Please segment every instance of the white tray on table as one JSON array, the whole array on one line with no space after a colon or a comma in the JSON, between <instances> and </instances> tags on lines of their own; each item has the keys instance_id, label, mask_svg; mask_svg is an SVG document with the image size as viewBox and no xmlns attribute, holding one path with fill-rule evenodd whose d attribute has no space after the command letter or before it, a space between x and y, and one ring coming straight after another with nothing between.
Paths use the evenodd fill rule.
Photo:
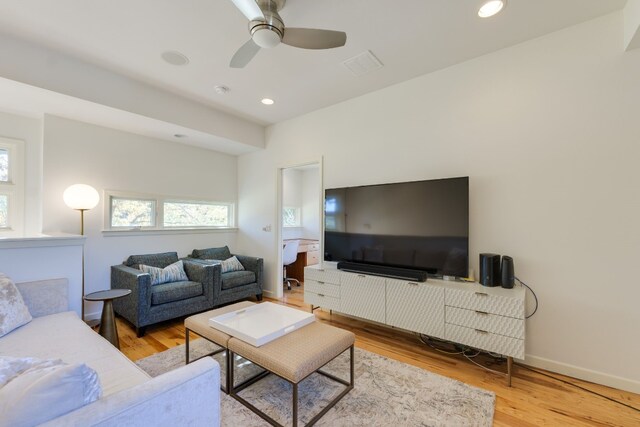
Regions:
<instances>
[{"instance_id":1,"label":"white tray on table","mask_svg":"<svg viewBox=\"0 0 640 427\"><path fill-rule=\"evenodd\" d=\"M211 318L208 323L212 327L257 347L261 346L284 335L299 329L315 321L314 314L272 303L266 302Z\"/></svg>"}]
</instances>

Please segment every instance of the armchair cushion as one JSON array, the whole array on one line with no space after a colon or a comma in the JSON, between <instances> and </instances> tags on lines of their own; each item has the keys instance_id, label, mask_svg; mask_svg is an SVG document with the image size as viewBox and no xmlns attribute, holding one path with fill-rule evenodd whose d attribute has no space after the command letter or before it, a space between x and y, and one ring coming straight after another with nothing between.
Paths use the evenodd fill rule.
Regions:
<instances>
[{"instance_id":1,"label":"armchair cushion","mask_svg":"<svg viewBox=\"0 0 640 427\"><path fill-rule=\"evenodd\" d=\"M231 289L237 287L247 285L256 282L256 274L251 271L244 270L240 271L236 271L221 274L222 286L223 290Z\"/></svg>"},{"instance_id":2,"label":"armchair cushion","mask_svg":"<svg viewBox=\"0 0 640 427\"><path fill-rule=\"evenodd\" d=\"M190 281L177 281L179 282L174 282L156 285L152 287L151 302L152 305L158 305L183 300L202 295L204 292L202 283Z\"/></svg>"},{"instance_id":3,"label":"armchair cushion","mask_svg":"<svg viewBox=\"0 0 640 427\"><path fill-rule=\"evenodd\" d=\"M125 261L125 265L136 268L141 264L142 264L159 268L164 268L178 261L177 252L167 252L165 253L150 254L140 255L132 255Z\"/></svg>"},{"instance_id":4,"label":"armchair cushion","mask_svg":"<svg viewBox=\"0 0 640 427\"><path fill-rule=\"evenodd\" d=\"M185 272L182 259L163 268L154 267L143 264L139 264L139 269L144 272L149 273L151 277L151 285L157 285L171 282L186 281L190 280Z\"/></svg>"},{"instance_id":5,"label":"armchair cushion","mask_svg":"<svg viewBox=\"0 0 640 427\"><path fill-rule=\"evenodd\" d=\"M192 250L191 258L206 259L227 260L228 258L233 257L229 250L228 246L218 248L196 249Z\"/></svg>"}]
</instances>

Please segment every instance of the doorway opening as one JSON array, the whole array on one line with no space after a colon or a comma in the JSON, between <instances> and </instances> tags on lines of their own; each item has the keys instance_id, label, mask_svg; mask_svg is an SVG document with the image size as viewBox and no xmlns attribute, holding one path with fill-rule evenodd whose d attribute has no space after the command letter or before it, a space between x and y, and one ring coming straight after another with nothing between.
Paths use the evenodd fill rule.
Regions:
<instances>
[{"instance_id":1,"label":"doorway opening","mask_svg":"<svg viewBox=\"0 0 640 427\"><path fill-rule=\"evenodd\" d=\"M277 284L277 297L290 304L304 307L304 267L321 262L321 255L323 208L323 191L322 160L278 168L277 239L278 267Z\"/></svg>"}]
</instances>

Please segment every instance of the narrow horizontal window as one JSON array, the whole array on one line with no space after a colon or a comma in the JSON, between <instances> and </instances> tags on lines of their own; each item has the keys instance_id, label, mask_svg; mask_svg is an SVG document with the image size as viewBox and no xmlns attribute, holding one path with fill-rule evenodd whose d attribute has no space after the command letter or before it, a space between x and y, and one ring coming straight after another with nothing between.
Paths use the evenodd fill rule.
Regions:
<instances>
[{"instance_id":1,"label":"narrow horizontal window","mask_svg":"<svg viewBox=\"0 0 640 427\"><path fill-rule=\"evenodd\" d=\"M0 194L0 228L9 228L8 216L9 218L9 196Z\"/></svg>"},{"instance_id":2,"label":"narrow horizontal window","mask_svg":"<svg viewBox=\"0 0 640 427\"><path fill-rule=\"evenodd\" d=\"M156 214L156 200L151 200L111 197L111 227L154 227Z\"/></svg>"},{"instance_id":3,"label":"narrow horizontal window","mask_svg":"<svg viewBox=\"0 0 640 427\"><path fill-rule=\"evenodd\" d=\"M218 201L202 199L189 199L178 196L171 196L123 192L105 190L104 199L110 201L105 206L105 232L123 233L128 232L163 232L176 233L188 230L194 230L194 232L219 231L235 228L235 204L231 202Z\"/></svg>"},{"instance_id":4,"label":"narrow horizontal window","mask_svg":"<svg viewBox=\"0 0 640 427\"><path fill-rule=\"evenodd\" d=\"M165 202L163 210L164 227L230 227L230 222L231 212L230 205L202 202Z\"/></svg>"}]
</instances>

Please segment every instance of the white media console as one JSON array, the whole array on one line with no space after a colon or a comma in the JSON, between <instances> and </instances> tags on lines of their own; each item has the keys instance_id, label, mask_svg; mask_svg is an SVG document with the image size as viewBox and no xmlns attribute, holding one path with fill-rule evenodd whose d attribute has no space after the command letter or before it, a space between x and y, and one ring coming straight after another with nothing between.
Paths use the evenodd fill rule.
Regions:
<instances>
[{"instance_id":1,"label":"white media console","mask_svg":"<svg viewBox=\"0 0 640 427\"><path fill-rule=\"evenodd\" d=\"M511 386L511 374L512 358L525 359L525 288L517 283L512 290L499 287L484 287L479 284L431 279L425 282L415 282L338 270L335 263L323 263L305 268L304 299L306 303L345 314L464 345L478 349L507 356L508 382Z\"/></svg>"}]
</instances>

